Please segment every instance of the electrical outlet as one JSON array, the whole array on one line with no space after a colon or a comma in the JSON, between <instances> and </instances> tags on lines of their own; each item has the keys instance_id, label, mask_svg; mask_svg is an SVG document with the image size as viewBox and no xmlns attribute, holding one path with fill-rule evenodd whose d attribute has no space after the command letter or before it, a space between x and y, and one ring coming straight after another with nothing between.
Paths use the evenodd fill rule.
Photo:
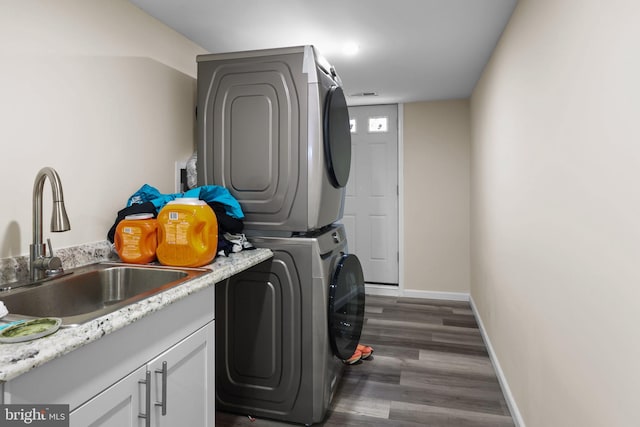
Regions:
<instances>
[{"instance_id":1,"label":"electrical outlet","mask_svg":"<svg viewBox=\"0 0 640 427\"><path fill-rule=\"evenodd\" d=\"M175 164L175 168L174 172L175 192L177 193L182 192L181 173L181 169L186 169L186 161L176 161Z\"/></svg>"}]
</instances>

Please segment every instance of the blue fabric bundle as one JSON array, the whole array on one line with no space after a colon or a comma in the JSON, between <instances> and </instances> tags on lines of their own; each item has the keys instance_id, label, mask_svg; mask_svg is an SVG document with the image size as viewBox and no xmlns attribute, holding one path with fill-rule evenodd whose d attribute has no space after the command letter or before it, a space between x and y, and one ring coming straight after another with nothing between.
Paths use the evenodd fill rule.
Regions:
<instances>
[{"instance_id":1,"label":"blue fabric bundle","mask_svg":"<svg viewBox=\"0 0 640 427\"><path fill-rule=\"evenodd\" d=\"M157 189L145 183L141 188L128 199L127 203L127 207L137 204L148 202L152 203L158 212L165 205L170 201L180 198L194 198L202 200L208 203L215 202L224 205L226 214L237 219L243 219L244 215L239 203L229 192L226 188L220 186L210 185L193 188L183 193L164 194L160 193Z\"/></svg>"}]
</instances>

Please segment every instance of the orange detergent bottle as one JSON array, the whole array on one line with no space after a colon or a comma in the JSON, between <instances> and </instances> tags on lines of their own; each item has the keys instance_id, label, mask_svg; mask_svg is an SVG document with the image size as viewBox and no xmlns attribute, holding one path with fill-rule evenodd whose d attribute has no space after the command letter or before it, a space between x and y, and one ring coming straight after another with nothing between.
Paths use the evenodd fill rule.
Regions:
<instances>
[{"instance_id":1,"label":"orange detergent bottle","mask_svg":"<svg viewBox=\"0 0 640 427\"><path fill-rule=\"evenodd\" d=\"M188 267L199 267L210 263L214 258L217 252L218 234L217 220L214 212L204 201L193 198L179 198L168 203L163 207L158 215L158 246L156 251L158 259L162 265Z\"/></svg>"},{"instance_id":2,"label":"orange detergent bottle","mask_svg":"<svg viewBox=\"0 0 640 427\"><path fill-rule=\"evenodd\" d=\"M119 222L116 228L114 243L117 252L122 261L129 263L146 264L156 260L157 236L157 222L150 213L148 214L138 214L126 216L123 220Z\"/></svg>"}]
</instances>

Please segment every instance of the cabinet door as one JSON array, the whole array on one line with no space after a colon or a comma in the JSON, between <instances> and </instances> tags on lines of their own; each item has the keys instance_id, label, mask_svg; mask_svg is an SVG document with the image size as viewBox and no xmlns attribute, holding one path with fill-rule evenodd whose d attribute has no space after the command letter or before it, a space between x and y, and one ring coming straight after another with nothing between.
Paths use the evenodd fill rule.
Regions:
<instances>
[{"instance_id":1,"label":"cabinet door","mask_svg":"<svg viewBox=\"0 0 640 427\"><path fill-rule=\"evenodd\" d=\"M214 364L214 323L211 322L184 340L172 347L148 364L148 368L152 375L152 425L161 427L194 426L213 427L215 422L215 400L214 391L215 387Z\"/></svg>"},{"instance_id":2,"label":"cabinet door","mask_svg":"<svg viewBox=\"0 0 640 427\"><path fill-rule=\"evenodd\" d=\"M122 379L87 402L83 404L70 413L70 427L136 427L144 425L143 420L137 417L144 408L145 386L138 381L145 379L146 367L142 367Z\"/></svg>"}]
</instances>

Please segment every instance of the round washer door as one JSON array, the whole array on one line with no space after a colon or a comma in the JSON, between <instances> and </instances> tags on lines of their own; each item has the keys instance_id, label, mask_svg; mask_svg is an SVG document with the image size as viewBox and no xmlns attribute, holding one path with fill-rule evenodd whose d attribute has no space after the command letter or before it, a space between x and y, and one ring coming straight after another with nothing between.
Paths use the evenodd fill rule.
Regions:
<instances>
[{"instance_id":1,"label":"round washer door","mask_svg":"<svg viewBox=\"0 0 640 427\"><path fill-rule=\"evenodd\" d=\"M329 337L333 352L338 358L345 360L352 356L355 351L360 338L364 320L365 298L365 289L363 272L358 258L352 254L343 254L338 263L329 290Z\"/></svg>"},{"instance_id":2,"label":"round washer door","mask_svg":"<svg viewBox=\"0 0 640 427\"><path fill-rule=\"evenodd\" d=\"M347 183L350 171L351 157L351 139L348 110L345 97L342 88L338 86L332 86L329 90L325 101L323 131L324 147L325 156L330 180L333 186L337 188L345 187Z\"/></svg>"}]
</instances>

